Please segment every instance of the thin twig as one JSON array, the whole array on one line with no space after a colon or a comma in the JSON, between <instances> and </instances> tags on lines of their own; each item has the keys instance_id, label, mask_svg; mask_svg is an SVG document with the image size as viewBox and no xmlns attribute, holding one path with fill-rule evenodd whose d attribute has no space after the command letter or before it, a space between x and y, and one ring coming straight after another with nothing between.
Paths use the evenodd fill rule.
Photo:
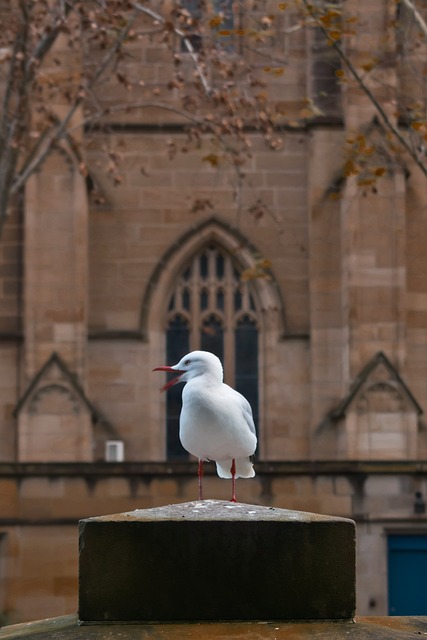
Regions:
<instances>
[{"instance_id":1,"label":"thin twig","mask_svg":"<svg viewBox=\"0 0 427 640\"><path fill-rule=\"evenodd\" d=\"M34 75L34 70L39 62L43 60L52 47L63 27L66 18L71 10L71 5L67 2L65 2L64 9L64 15L53 20L53 23L46 27L43 36L40 40L35 48L31 57L27 64L27 79L30 80L30 77Z\"/></svg>"},{"instance_id":2,"label":"thin twig","mask_svg":"<svg viewBox=\"0 0 427 640\"><path fill-rule=\"evenodd\" d=\"M117 37L114 43L106 54L100 64L94 76L88 84L88 86L92 87L94 86L109 64L113 57L121 46L128 35L138 15L138 11L135 10L124 27L120 33Z\"/></svg>"},{"instance_id":3,"label":"thin twig","mask_svg":"<svg viewBox=\"0 0 427 640\"><path fill-rule=\"evenodd\" d=\"M427 39L427 25L426 23L412 1L410 0L401 0L402 4L404 4L407 8L407 9L411 11L419 27Z\"/></svg>"}]
</instances>

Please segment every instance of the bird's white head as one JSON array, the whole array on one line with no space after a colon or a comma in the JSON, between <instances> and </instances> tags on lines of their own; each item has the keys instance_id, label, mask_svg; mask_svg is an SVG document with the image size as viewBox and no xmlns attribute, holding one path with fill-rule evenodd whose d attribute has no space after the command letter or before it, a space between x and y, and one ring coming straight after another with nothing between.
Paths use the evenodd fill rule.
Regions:
<instances>
[{"instance_id":1,"label":"bird's white head","mask_svg":"<svg viewBox=\"0 0 427 640\"><path fill-rule=\"evenodd\" d=\"M161 366L157 367L152 371L165 371L178 374L175 378L171 379L161 390L165 391L179 382L187 382L195 377L207 374L216 382L222 382L223 378L223 370L221 362L218 357L212 353L204 351L193 351L182 358L176 365L170 366Z\"/></svg>"}]
</instances>

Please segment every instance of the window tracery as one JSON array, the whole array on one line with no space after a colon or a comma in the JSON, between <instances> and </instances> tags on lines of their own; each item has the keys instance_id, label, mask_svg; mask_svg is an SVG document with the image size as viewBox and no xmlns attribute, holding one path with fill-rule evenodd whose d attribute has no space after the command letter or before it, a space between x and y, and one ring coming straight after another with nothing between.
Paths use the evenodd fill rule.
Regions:
<instances>
[{"instance_id":1,"label":"window tracery","mask_svg":"<svg viewBox=\"0 0 427 640\"><path fill-rule=\"evenodd\" d=\"M196 253L184 267L175 282L168 305L166 344L168 362L175 363L187 352L199 349L214 352L224 364L225 381L242 393L251 403L256 424L258 420L258 309L251 283L241 279L241 270L231 254L212 241ZM179 443L178 426L181 403L181 389L172 387L167 397L167 454L169 459L184 459L188 456Z\"/></svg>"}]
</instances>

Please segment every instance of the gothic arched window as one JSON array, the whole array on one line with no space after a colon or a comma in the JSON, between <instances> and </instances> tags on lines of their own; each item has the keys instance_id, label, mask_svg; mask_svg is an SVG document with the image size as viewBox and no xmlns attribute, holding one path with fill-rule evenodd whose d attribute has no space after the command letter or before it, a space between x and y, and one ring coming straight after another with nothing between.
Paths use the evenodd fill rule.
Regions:
<instances>
[{"instance_id":1,"label":"gothic arched window","mask_svg":"<svg viewBox=\"0 0 427 640\"><path fill-rule=\"evenodd\" d=\"M259 405L258 380L258 317L256 301L251 288L251 283L242 280L240 268L231 255L215 243L210 243L195 255L178 276L169 301L166 340L167 363L177 363L187 352L199 349L209 351L218 356L223 362L226 382L245 395L251 404L256 426L258 422ZM179 440L179 419L182 387L170 388L167 398L167 459L186 459L188 455L181 446Z\"/></svg>"}]
</instances>

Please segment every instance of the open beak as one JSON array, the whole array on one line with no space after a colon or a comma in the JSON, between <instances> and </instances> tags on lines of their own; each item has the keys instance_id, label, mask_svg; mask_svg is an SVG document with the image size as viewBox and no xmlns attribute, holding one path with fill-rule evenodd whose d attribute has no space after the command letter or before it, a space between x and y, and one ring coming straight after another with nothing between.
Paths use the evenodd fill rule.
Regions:
<instances>
[{"instance_id":1,"label":"open beak","mask_svg":"<svg viewBox=\"0 0 427 640\"><path fill-rule=\"evenodd\" d=\"M178 370L171 366L160 366L153 369L153 371L165 371L169 373L179 374L167 382L161 389L161 391L166 391L173 386L179 382L182 375L185 371Z\"/></svg>"}]
</instances>

